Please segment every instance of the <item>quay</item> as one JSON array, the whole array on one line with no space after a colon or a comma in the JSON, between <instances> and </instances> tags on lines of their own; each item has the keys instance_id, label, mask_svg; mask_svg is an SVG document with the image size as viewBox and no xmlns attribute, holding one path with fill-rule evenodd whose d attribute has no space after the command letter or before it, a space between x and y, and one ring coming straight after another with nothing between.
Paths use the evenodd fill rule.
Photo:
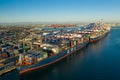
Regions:
<instances>
[{"instance_id":1,"label":"quay","mask_svg":"<svg viewBox=\"0 0 120 80\"><path fill-rule=\"evenodd\" d=\"M110 32L110 26L107 25L102 23L91 23L87 25L89 26L81 27L74 27L77 25L63 25L57 24L59 25L53 24L52 23L53 28L30 28L19 27L14 28L12 27L7 30L6 28L2 28L2 30L0 33L0 71L0 75L4 74L13 70L16 69L18 70L20 74L23 74L34 70L41 69L52 64L61 60L62 59L83 48L88 44L99 40L105 36L106 34Z\"/></svg>"}]
</instances>

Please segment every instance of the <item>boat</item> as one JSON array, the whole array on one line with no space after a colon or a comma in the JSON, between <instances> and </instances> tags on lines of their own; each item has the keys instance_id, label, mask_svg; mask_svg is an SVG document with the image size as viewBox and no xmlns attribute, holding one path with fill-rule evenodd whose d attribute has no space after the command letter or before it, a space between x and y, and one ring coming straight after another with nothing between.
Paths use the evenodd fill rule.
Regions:
<instances>
[{"instance_id":1,"label":"boat","mask_svg":"<svg viewBox=\"0 0 120 80\"><path fill-rule=\"evenodd\" d=\"M71 34L67 35L68 34L64 35L56 35L54 39L50 40L52 39L47 39L47 42L43 42L45 43L41 45L41 50L37 51L32 51L25 54L20 54L19 61L17 66L17 70L18 70L20 74L24 74L35 70L44 68L63 59L68 56L74 53L78 50L79 50L84 47L88 44L89 44L89 36L86 34L79 34L79 37L77 34L75 37L75 34ZM43 57L43 54L47 55ZM34 58L33 56L34 54Z\"/></svg>"},{"instance_id":2,"label":"boat","mask_svg":"<svg viewBox=\"0 0 120 80\"><path fill-rule=\"evenodd\" d=\"M97 41L103 38L107 33L103 32L102 35L100 31L99 33L92 33L90 36L90 42L92 43Z\"/></svg>"},{"instance_id":3,"label":"boat","mask_svg":"<svg viewBox=\"0 0 120 80\"><path fill-rule=\"evenodd\" d=\"M110 32L110 26L106 24L104 24L100 22L98 23L92 23L89 25L90 31L89 30L90 34L89 32L90 38L90 43L96 42L102 38L108 33Z\"/></svg>"}]
</instances>

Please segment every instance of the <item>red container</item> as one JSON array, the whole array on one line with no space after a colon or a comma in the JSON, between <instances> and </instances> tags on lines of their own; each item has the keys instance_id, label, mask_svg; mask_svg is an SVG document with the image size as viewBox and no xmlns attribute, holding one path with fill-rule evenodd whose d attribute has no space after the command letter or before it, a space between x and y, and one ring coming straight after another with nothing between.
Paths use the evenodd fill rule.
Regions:
<instances>
[{"instance_id":1,"label":"red container","mask_svg":"<svg viewBox=\"0 0 120 80\"><path fill-rule=\"evenodd\" d=\"M0 48L0 51L2 51L2 48Z\"/></svg>"},{"instance_id":2,"label":"red container","mask_svg":"<svg viewBox=\"0 0 120 80\"><path fill-rule=\"evenodd\" d=\"M2 58L2 54L0 52L0 61Z\"/></svg>"},{"instance_id":3,"label":"red container","mask_svg":"<svg viewBox=\"0 0 120 80\"><path fill-rule=\"evenodd\" d=\"M8 58L8 54L6 53L2 53L2 57L3 59Z\"/></svg>"}]
</instances>

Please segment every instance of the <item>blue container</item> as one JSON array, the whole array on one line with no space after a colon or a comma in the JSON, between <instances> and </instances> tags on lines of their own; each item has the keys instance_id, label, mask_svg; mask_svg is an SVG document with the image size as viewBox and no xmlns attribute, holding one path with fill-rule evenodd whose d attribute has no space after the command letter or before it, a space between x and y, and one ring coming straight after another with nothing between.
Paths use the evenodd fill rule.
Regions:
<instances>
[{"instance_id":1,"label":"blue container","mask_svg":"<svg viewBox=\"0 0 120 80\"><path fill-rule=\"evenodd\" d=\"M42 57L42 55L40 54L38 55L36 55L36 57L37 59Z\"/></svg>"},{"instance_id":2,"label":"blue container","mask_svg":"<svg viewBox=\"0 0 120 80\"><path fill-rule=\"evenodd\" d=\"M9 52L10 57L11 56L15 56L14 52Z\"/></svg>"},{"instance_id":3,"label":"blue container","mask_svg":"<svg viewBox=\"0 0 120 80\"><path fill-rule=\"evenodd\" d=\"M23 49L19 49L19 53L23 53L25 51Z\"/></svg>"}]
</instances>

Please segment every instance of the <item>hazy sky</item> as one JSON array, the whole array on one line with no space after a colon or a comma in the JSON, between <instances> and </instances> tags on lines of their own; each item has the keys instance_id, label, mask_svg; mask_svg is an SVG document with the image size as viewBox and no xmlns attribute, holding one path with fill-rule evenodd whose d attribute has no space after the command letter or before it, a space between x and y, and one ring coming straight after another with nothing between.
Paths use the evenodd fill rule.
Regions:
<instances>
[{"instance_id":1,"label":"hazy sky","mask_svg":"<svg viewBox=\"0 0 120 80\"><path fill-rule=\"evenodd\" d=\"M82 22L86 21L89 22L93 21L97 21L101 19L104 19L104 21L110 21L119 22L120 20L120 0L0 0L0 22L73 22Z\"/></svg>"}]
</instances>

